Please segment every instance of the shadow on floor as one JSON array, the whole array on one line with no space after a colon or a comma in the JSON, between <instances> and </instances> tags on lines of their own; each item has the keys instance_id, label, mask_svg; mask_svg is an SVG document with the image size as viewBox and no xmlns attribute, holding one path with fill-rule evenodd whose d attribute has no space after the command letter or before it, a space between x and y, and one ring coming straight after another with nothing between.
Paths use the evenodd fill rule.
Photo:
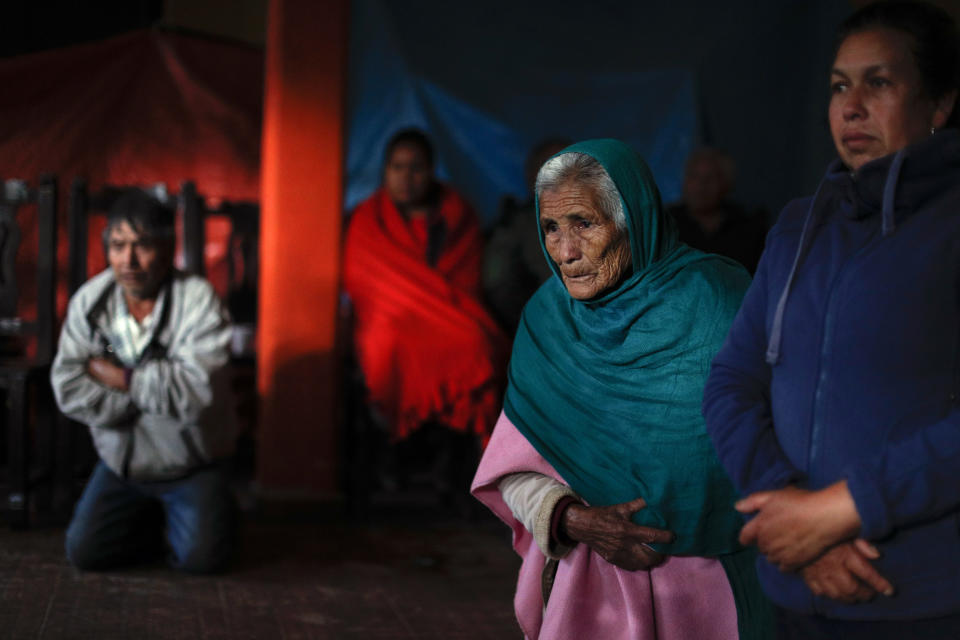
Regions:
<instances>
[{"instance_id":1,"label":"shadow on floor","mask_svg":"<svg viewBox=\"0 0 960 640\"><path fill-rule=\"evenodd\" d=\"M289 639L497 639L522 637L513 615L512 599L519 561L511 549L507 527L490 516L455 518L401 504L395 510L384 504L362 523L327 514L264 509L248 514L242 526L239 554L231 571L219 576L186 576L156 564L107 573L79 573L64 561L62 526L18 531L0 528L0 638L73 639Z\"/></svg>"}]
</instances>

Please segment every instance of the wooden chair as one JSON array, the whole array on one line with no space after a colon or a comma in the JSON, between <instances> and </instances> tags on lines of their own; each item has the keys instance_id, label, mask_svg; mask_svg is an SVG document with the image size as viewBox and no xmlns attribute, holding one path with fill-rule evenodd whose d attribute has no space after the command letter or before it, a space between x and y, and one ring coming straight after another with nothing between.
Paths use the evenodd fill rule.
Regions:
<instances>
[{"instance_id":1,"label":"wooden chair","mask_svg":"<svg viewBox=\"0 0 960 640\"><path fill-rule=\"evenodd\" d=\"M253 325L256 321L257 290L258 284L259 218L259 204L254 202L238 202L224 201L214 208L208 208L205 200L191 181L181 184L181 198L183 205L184 244L185 270L201 275L206 275L204 252L207 242L206 223L209 218L221 217L229 220L230 228L227 257L228 275L226 303L235 323Z\"/></svg>"},{"instance_id":2,"label":"wooden chair","mask_svg":"<svg viewBox=\"0 0 960 640\"><path fill-rule=\"evenodd\" d=\"M49 381L49 367L54 354L57 184L54 176L43 176L35 189L18 180L6 180L0 200L0 337L4 341L0 359L0 388L7 394L3 413L6 449L4 458L6 498L3 515L15 526L26 526L29 522L32 492L39 482L49 477L53 460L47 445L54 441L54 413ZM21 316L21 284L16 279L15 266L24 233L25 208L36 206L36 318L27 320ZM38 465L33 458L33 452L42 452Z\"/></svg>"},{"instance_id":3,"label":"wooden chair","mask_svg":"<svg viewBox=\"0 0 960 640\"><path fill-rule=\"evenodd\" d=\"M232 461L232 474L238 487L248 483L254 474L258 407L259 398L256 391L256 356L253 343L257 317L259 246L259 204L255 202L239 202L225 201L211 208L192 182L186 181L181 186L180 193L183 217L184 266L186 271L206 276L205 251L207 244L207 221L218 217L228 219L230 226L227 256L227 279L224 300L234 324L233 342L231 346L231 383L236 401L235 412L238 429L237 450Z\"/></svg>"}]
</instances>

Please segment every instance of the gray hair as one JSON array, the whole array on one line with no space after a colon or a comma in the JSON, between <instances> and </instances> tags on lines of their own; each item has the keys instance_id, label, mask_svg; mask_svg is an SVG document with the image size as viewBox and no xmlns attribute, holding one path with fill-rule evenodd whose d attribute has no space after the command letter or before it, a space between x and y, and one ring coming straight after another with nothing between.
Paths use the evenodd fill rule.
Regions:
<instances>
[{"instance_id":1,"label":"gray hair","mask_svg":"<svg viewBox=\"0 0 960 640\"><path fill-rule=\"evenodd\" d=\"M568 183L574 183L592 190L601 212L614 222L617 228L623 232L627 231L626 218L621 197L616 186L600 162L590 155L578 152L567 152L553 157L542 166L537 176L535 189L538 199L545 192L555 190Z\"/></svg>"}]
</instances>

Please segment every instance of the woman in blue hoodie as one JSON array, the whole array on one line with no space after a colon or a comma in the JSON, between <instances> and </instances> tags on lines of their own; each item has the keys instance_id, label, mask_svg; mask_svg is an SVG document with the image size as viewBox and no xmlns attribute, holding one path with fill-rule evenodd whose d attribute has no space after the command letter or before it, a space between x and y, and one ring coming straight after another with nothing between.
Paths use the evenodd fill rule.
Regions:
<instances>
[{"instance_id":1,"label":"woman in blue hoodie","mask_svg":"<svg viewBox=\"0 0 960 640\"><path fill-rule=\"evenodd\" d=\"M841 24L830 82L829 124L839 157L831 166L814 196L789 203L771 232L755 278L724 346L714 361L703 399L707 426L722 461L743 496L736 507L748 517L740 542L756 545L764 557L757 562L761 585L777 606L781 638L960 638L960 243L960 115L955 107L960 83L960 49L956 26L945 12L925 4L894 2L868 5Z\"/></svg>"}]
</instances>

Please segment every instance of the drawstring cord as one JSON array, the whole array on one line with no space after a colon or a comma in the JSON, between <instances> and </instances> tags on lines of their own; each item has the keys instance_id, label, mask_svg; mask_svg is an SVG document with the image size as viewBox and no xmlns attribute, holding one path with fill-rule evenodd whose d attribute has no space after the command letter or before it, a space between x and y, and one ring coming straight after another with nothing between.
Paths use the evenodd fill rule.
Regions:
<instances>
[{"instance_id":1,"label":"drawstring cord","mask_svg":"<svg viewBox=\"0 0 960 640\"><path fill-rule=\"evenodd\" d=\"M798 267L809 243L809 239L813 234L812 230L816 216L816 205L823 185L822 181L811 202L801 234L797 251L789 274L776 308L766 354L766 362L772 366L776 364L779 360L784 312L786 303L795 278Z\"/></svg>"},{"instance_id":2,"label":"drawstring cord","mask_svg":"<svg viewBox=\"0 0 960 640\"><path fill-rule=\"evenodd\" d=\"M812 238L816 217L816 204L823 184L822 181L812 200L801 234L797 251L789 274L776 308L766 352L766 362L773 367L779 361L786 302L792 289L798 268L804 257ZM884 237L891 235L895 228L894 213L895 196L901 169L906 156L905 149L901 149L895 156L891 164L884 187L882 207L882 233Z\"/></svg>"}]
</instances>

